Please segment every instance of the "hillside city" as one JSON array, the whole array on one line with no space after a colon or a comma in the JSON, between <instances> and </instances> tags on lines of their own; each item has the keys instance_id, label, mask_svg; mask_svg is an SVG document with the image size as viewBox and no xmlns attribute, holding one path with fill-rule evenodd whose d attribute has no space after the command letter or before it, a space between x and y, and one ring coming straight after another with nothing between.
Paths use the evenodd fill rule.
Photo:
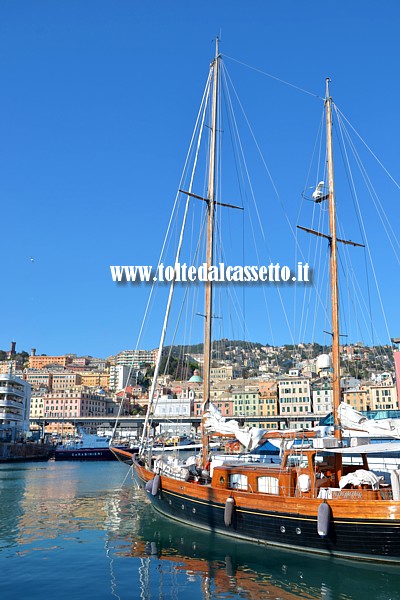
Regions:
<instances>
[{"instance_id":1,"label":"hillside city","mask_svg":"<svg viewBox=\"0 0 400 600\"><path fill-rule=\"evenodd\" d=\"M214 343L211 373L212 386L211 400L224 417L240 419L267 429L311 427L332 411L332 393L330 349L316 344L272 346L224 339ZM36 350L18 352L14 341L8 351L0 351L0 374L11 374L23 382L30 397L29 418L33 425L37 419L60 419L45 426L48 433L73 432L75 420L96 417L136 416L145 414L149 398L149 389L158 355L158 350L126 350L105 358L68 354L57 356L38 355ZM358 411L395 410L399 408L396 378L399 382L400 351L388 345L371 347L357 343L341 347L341 386L342 400ZM202 344L190 347L176 346L166 348L163 353L156 392L158 398L154 414L155 418L199 417L202 413Z\"/></svg>"}]
</instances>

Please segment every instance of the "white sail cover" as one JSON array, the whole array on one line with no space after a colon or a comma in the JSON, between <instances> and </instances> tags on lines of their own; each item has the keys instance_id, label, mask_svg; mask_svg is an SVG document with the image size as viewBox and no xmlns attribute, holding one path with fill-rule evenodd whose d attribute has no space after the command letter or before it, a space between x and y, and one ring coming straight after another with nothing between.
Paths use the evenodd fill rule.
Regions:
<instances>
[{"instance_id":1,"label":"white sail cover","mask_svg":"<svg viewBox=\"0 0 400 600\"><path fill-rule=\"evenodd\" d=\"M400 419L385 419L377 420L369 419L359 412L355 410L345 403L340 403L338 410L338 414L342 428L346 430L347 429L366 432L372 436L377 437L385 437L400 438Z\"/></svg>"},{"instance_id":2,"label":"white sail cover","mask_svg":"<svg viewBox=\"0 0 400 600\"><path fill-rule=\"evenodd\" d=\"M380 483L385 479L381 476L377 476L374 472L365 470L364 469L360 469L348 474L340 478L339 485L340 489L344 488L346 485L351 484L357 487L364 484L369 485L375 490L379 489Z\"/></svg>"},{"instance_id":3,"label":"white sail cover","mask_svg":"<svg viewBox=\"0 0 400 600\"><path fill-rule=\"evenodd\" d=\"M209 409L204 415L204 425L208 434L217 433L224 435L234 435L240 443L244 446L246 451L250 451L257 447L266 430L254 427L240 427L237 421L233 420L227 420L214 405L210 403Z\"/></svg>"}]
</instances>

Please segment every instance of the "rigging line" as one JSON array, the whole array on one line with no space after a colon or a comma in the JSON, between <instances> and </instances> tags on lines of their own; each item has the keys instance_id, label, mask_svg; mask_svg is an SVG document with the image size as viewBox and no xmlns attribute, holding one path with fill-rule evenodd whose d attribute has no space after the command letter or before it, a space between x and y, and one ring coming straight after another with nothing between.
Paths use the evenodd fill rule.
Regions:
<instances>
[{"instance_id":1,"label":"rigging line","mask_svg":"<svg viewBox=\"0 0 400 600\"><path fill-rule=\"evenodd\" d=\"M269 252L264 230L255 197L255 195L250 176L246 160L244 156L243 148L238 130L236 119L234 119L235 129L237 137L247 181L250 189L250 197L253 201L260 229L263 239L265 247L269 255ZM259 154L270 179L272 185L278 198L282 205L281 199L263 156L259 146L239 98L228 72L227 73L228 77L250 132ZM280 290L276 287L280 302L291 339L295 347L292 329L290 325L287 313ZM286 214L287 221L294 237L293 229ZM255 242L254 231L252 227L253 239ZM258 261L259 259L257 248L255 244ZM264 296L266 303L265 291ZM264 285L262 289L266 289ZM251 217L250 220L252 222Z\"/></svg>"},{"instance_id":2,"label":"rigging line","mask_svg":"<svg viewBox=\"0 0 400 600\"><path fill-rule=\"evenodd\" d=\"M227 285L225 286L228 299L232 299L232 305L235 311L238 321L243 324L244 339L246 346L249 350L253 350L255 346L250 342L246 342L246 337L251 338L250 333L246 326L246 323L244 311L240 309L241 306L236 292L236 288L233 283L231 287L227 281ZM222 262L227 262L223 259L225 258L224 251L222 243L221 246L220 251L222 258ZM234 293L232 295L230 290L233 289ZM219 230L219 225L217 222L217 227Z\"/></svg>"},{"instance_id":3,"label":"rigging line","mask_svg":"<svg viewBox=\"0 0 400 600\"><path fill-rule=\"evenodd\" d=\"M345 134L351 148L355 157L368 190L368 186L364 176L363 166L354 147L353 147L351 138L348 136L347 131L337 111L335 109L340 135L340 141L339 145L343 159L345 157L346 161L343 160L345 167L346 175L348 180L354 207L361 236L363 238L360 221L360 216L355 199L356 192L354 179L344 139L344 134ZM372 314L371 294L366 253L364 248L364 264L366 275L367 290L369 311L371 334L371 340L373 344L374 334ZM384 227L386 226L382 223Z\"/></svg>"},{"instance_id":4,"label":"rigging line","mask_svg":"<svg viewBox=\"0 0 400 600\"><path fill-rule=\"evenodd\" d=\"M366 327L368 330L368 324L365 315L365 311L369 312L367 307L358 281L355 275L353 267L350 258L350 253L348 248L345 248L344 263L340 253L339 258L342 271L344 277L347 282L351 281L353 285L354 299L350 297L350 302L353 309L358 331L358 335L364 339L363 331L361 325L359 318L359 313L361 314ZM356 290L356 286L359 288L360 295L357 294ZM351 277L348 277L347 274L350 270ZM346 262L346 269L344 264ZM361 305L363 301L364 306ZM350 268L348 267L350 262ZM359 311L357 311L357 305ZM373 332L371 334L373 337Z\"/></svg>"},{"instance_id":5,"label":"rigging line","mask_svg":"<svg viewBox=\"0 0 400 600\"><path fill-rule=\"evenodd\" d=\"M140 448L141 454L144 450L144 441L147 434L147 428L154 400L154 395L157 384L157 380L162 357L162 349L164 344L175 285L175 280L173 279L170 285L166 310L159 345L159 350L149 397L148 409L143 426L143 431L140 443ZM193 183L196 170L204 127L204 123L206 111L204 109L201 121L199 114L196 123L202 122L199 131L196 149L188 191L192 192ZM185 204L185 208L180 232L179 241L175 257L175 264L179 263L180 255L183 243L185 229L190 203L190 196L188 196ZM209 97L209 94L205 92L203 98ZM210 76L213 70L211 66L210 71ZM211 75L208 80L211 82Z\"/></svg>"},{"instance_id":6,"label":"rigging line","mask_svg":"<svg viewBox=\"0 0 400 600\"><path fill-rule=\"evenodd\" d=\"M186 299L188 292L190 288L190 282L188 281L185 288L184 294L181 305L180 311L177 318L174 332L172 336L171 344L169 350L166 362L165 372L167 371L168 367L172 354L173 345L175 341L177 334L178 328L180 324L183 309L186 304ZM206 216L205 212L203 218L203 223L201 228L196 250L193 257L193 263L195 263L200 250L201 240L205 239L204 238L204 231L207 223ZM154 403L153 414L158 402L158 397ZM148 422L152 423L153 420L151 416Z\"/></svg>"},{"instance_id":7,"label":"rigging line","mask_svg":"<svg viewBox=\"0 0 400 600\"><path fill-rule=\"evenodd\" d=\"M251 185L246 163L244 157L243 149L242 149L237 125L234 113L232 99L230 95L227 76L229 77L224 64L223 72L227 99L228 98L229 112L232 122L230 121L232 136L235 142L237 157L235 161L235 166L240 165L240 179L238 176L238 183L241 191L242 203L243 207L243 200L248 194L243 194L242 187L244 191L246 178L250 187L251 196L252 192ZM263 286L263 294L270 331L271 338L274 342L274 338L269 308L266 296L265 286ZM254 228L252 221L251 213L249 211L249 217L253 241L258 261L260 265L260 259L256 242ZM243 312L241 311L241 317L239 317L239 322L242 322L244 330L246 329ZM238 307L240 304L235 291L235 297L238 303ZM241 155L242 160L240 163L238 159Z\"/></svg>"},{"instance_id":8,"label":"rigging line","mask_svg":"<svg viewBox=\"0 0 400 600\"><path fill-rule=\"evenodd\" d=\"M303 288L303 303L301 317L301 322L303 331L304 331L302 339L304 339L311 303L308 301L306 314L304 314L306 299L307 301L307 296L311 299L311 288ZM314 155L318 137L319 135L319 147L317 167L317 173L321 172L320 171L321 157L322 153L323 139L323 135L324 109L322 110L321 121L319 126L319 130L315 144L313 154ZM318 251L321 247L318 243L314 245L314 260L312 264L316 265L316 258ZM317 203L313 202L312 219L312 224L314 223L315 215L317 207ZM311 250L312 240L310 235L308 246L308 256L311 256ZM310 176L311 164L306 181L307 182ZM317 231L323 231L319 224ZM323 212L319 210L320 220ZM304 198L300 206L302 207L304 203ZM298 219L298 224L300 217L300 210L299 212ZM298 236L299 232L297 228L296 235ZM296 259L297 257L297 245L296 246ZM315 332L313 329L313 336ZM325 178L325 172L323 176ZM298 237L297 238L297 242L298 244Z\"/></svg>"},{"instance_id":9,"label":"rigging line","mask_svg":"<svg viewBox=\"0 0 400 600\"><path fill-rule=\"evenodd\" d=\"M190 283L188 280L185 289L184 296L181 305L179 313L177 317L176 324L172 338L171 344L167 360L167 365L171 357L173 344L176 338L178 329L180 322L183 310L184 305L186 304L186 299L188 292L190 288ZM204 237L204 233L206 226L207 221L206 218L206 212L203 218L203 224L201 228L199 239L196 251L194 256L194 260L196 260L200 247L201 241Z\"/></svg>"},{"instance_id":10,"label":"rigging line","mask_svg":"<svg viewBox=\"0 0 400 600\"><path fill-rule=\"evenodd\" d=\"M191 139L188 152L186 157L180 182L177 189L181 188L184 177L187 167L189 159L193 146L197 129L202 115L204 114L206 105L208 101L210 89L211 74L211 70L210 70L201 102L199 111L196 120ZM162 260L167 240L171 226L175 209L179 198L179 192L177 192L174 203L173 208L160 254L158 265L160 265ZM136 350L140 342L145 320L147 316L149 306L156 282L153 282L150 292L143 319L136 346Z\"/></svg>"},{"instance_id":11,"label":"rigging line","mask_svg":"<svg viewBox=\"0 0 400 600\"><path fill-rule=\"evenodd\" d=\"M339 108L335 106L335 110L340 113L342 117L351 128L367 149L378 163L392 181L398 189L400 189L400 185L390 173L368 145L357 131Z\"/></svg>"},{"instance_id":12,"label":"rigging line","mask_svg":"<svg viewBox=\"0 0 400 600\"><path fill-rule=\"evenodd\" d=\"M225 69L221 68L221 81L223 81L225 88L224 98L227 111L228 118L227 118L229 129L231 133L230 137L234 161L236 175L239 189L239 193L241 200L241 206L244 206L243 200L244 190L244 175L239 160L240 152L237 146L237 138L234 134L235 130L234 123L232 122L233 110L232 104L230 96ZM246 335L245 317L246 313L245 306L245 286L243 286L242 291L243 318L242 325L244 340ZM244 212L243 210L242 221L242 264L245 264L245 248L244 235L245 229ZM222 246L222 236L221 238L221 248Z\"/></svg>"},{"instance_id":13,"label":"rigging line","mask_svg":"<svg viewBox=\"0 0 400 600\"><path fill-rule=\"evenodd\" d=\"M380 304L385 326L389 341L391 338L384 308L379 286L375 268L371 252L369 243L367 238L366 231L359 203L358 196L355 189L353 184L354 193L357 207L361 223L365 241L365 248L367 249L370 262L374 278L376 289L378 296Z\"/></svg>"},{"instance_id":14,"label":"rigging line","mask_svg":"<svg viewBox=\"0 0 400 600\"><path fill-rule=\"evenodd\" d=\"M250 69L255 71L277 81L304 93L313 97L320 100L324 101L326 99L316 94L289 82L286 81L256 67L254 67L230 56L225 54L223 54L224 57Z\"/></svg>"},{"instance_id":15,"label":"rigging line","mask_svg":"<svg viewBox=\"0 0 400 600\"><path fill-rule=\"evenodd\" d=\"M379 217L386 234L395 256L400 265L400 258L394 246L394 241L400 249L400 244L394 231L390 221L383 207L379 197L365 168L350 136L343 124L343 128L350 147L351 147L354 157L359 168L367 189L372 200L376 211ZM390 230L393 240L389 234L388 229ZM338 119L339 121L339 114Z\"/></svg>"},{"instance_id":16,"label":"rigging line","mask_svg":"<svg viewBox=\"0 0 400 600\"><path fill-rule=\"evenodd\" d=\"M271 174L266 163L257 140L248 119L228 72L226 72L244 117L262 162L270 180L272 186L278 199L295 243L299 248L300 254L303 260L305 260L305 258L295 232L290 221L281 198ZM246 162L243 156L243 160L251 192L251 196L255 205L257 215L260 220L257 206L255 200L254 193L251 186ZM290 334L294 345L295 345L293 338L292 331L287 320L287 316L283 304L283 300L279 290L279 288L277 288L278 293ZM260 227L263 237L265 245L266 243L264 232L261 222L260 223ZM241 150L243 152L242 147ZM267 244L266 247L268 249Z\"/></svg>"},{"instance_id":17,"label":"rigging line","mask_svg":"<svg viewBox=\"0 0 400 600\"><path fill-rule=\"evenodd\" d=\"M205 108L208 100L212 70L210 69L203 95L190 142L188 153L187 153L180 182L178 189L180 189L192 150L197 129L202 115L205 111ZM141 325L136 342L135 351L138 350L149 311L150 305L153 295L155 287L155 282L153 281L150 290L145 309ZM171 227L178 204L179 193L177 191L166 232L158 261L158 267L160 266ZM126 395L126 391L125 390L121 401L114 428L112 432L111 440L113 440L116 432L117 425L119 420ZM127 378L127 383L130 380L133 369L133 363L132 363L129 370Z\"/></svg>"},{"instance_id":18,"label":"rigging line","mask_svg":"<svg viewBox=\"0 0 400 600\"><path fill-rule=\"evenodd\" d=\"M319 124L312 154L306 179L305 189L307 189L307 183L310 178L311 169L315 154L318 146L317 174L320 170L320 166L322 147L322 135L325 107L323 107L320 124ZM299 333L303 329L304 317L305 304L308 290L304 288L303 291L303 299L300 320ZM304 204L304 198L302 194L302 200L300 203L297 220L298 224L300 221L300 217ZM296 281L295 286L295 295L294 310L296 313L296 308L297 304L296 300L298 283ZM296 244L295 247L295 264L298 260L298 249ZM309 245L309 250L308 254L310 254L311 242L311 238L310 236ZM313 215L315 210L316 204L313 202ZM296 230L296 236L298 236L298 230ZM302 338L300 335L299 342ZM314 184L317 185L318 181Z\"/></svg>"},{"instance_id":19,"label":"rigging line","mask_svg":"<svg viewBox=\"0 0 400 600\"><path fill-rule=\"evenodd\" d=\"M324 280L324 276L326 261L322 262L322 252L323 248L322 239L319 238L314 242L313 255L314 272L317 274L314 281L314 289L318 290L317 296L314 300L314 317L312 321L311 338L314 341L319 306L324 306L321 300L319 300L319 305L317 303L319 298L321 298L322 283ZM307 310L306 317L303 322L303 339L305 339L306 330L309 316L309 312L311 308L313 296L311 288L304 290L304 294L308 299ZM322 230L321 221L323 219L321 210L319 212L318 232ZM313 228L316 216L316 206L314 203L311 223L312 221ZM308 255L311 256L312 249L311 248L312 240L310 235L308 243ZM323 264L324 269L322 271L319 265Z\"/></svg>"},{"instance_id":20,"label":"rigging line","mask_svg":"<svg viewBox=\"0 0 400 600\"><path fill-rule=\"evenodd\" d=\"M322 287L326 277L326 273L328 269L328 261L323 256L324 247L322 238L319 238L315 244L314 251L314 256L313 263L319 275L317 280L316 287L318 293L315 302L315 306L318 310L322 305L322 312L326 323L329 320L327 308L329 304L321 302L322 296ZM316 203L314 203L312 222L314 224L316 217L316 213L318 213L318 231L322 231L324 228L327 212L323 210L323 205L319 205L320 209L318 211ZM312 333L313 340L315 340L317 321L317 310L316 311L314 317ZM312 291L310 287L309 292L310 299L312 295ZM324 177L326 174L326 162L325 165ZM310 235L310 251L312 241ZM321 264L323 264L323 268L321 271Z\"/></svg>"},{"instance_id":21,"label":"rigging line","mask_svg":"<svg viewBox=\"0 0 400 600\"><path fill-rule=\"evenodd\" d=\"M326 261L322 259L323 245L322 239L318 239L314 245L314 257L312 263L315 265L314 272L318 273L316 281L313 288L316 292L315 308L312 331L312 340L315 340L315 334L317 319L318 307L322 307L324 314L325 322L328 319L327 310L328 303L322 301L322 297L321 292L327 265ZM323 205L319 203L318 219L317 226L315 223L317 208L317 204L313 203L312 219L311 220L312 225L317 231L321 231L324 229L323 224L326 211L323 210ZM305 335L309 312L311 307L312 289L310 288L304 290L304 298L309 297L306 316L304 321L303 332L303 340ZM308 246L308 256L311 256L311 250L312 240L310 235ZM321 269L320 267L323 262L324 269L321 277Z\"/></svg>"}]
</instances>

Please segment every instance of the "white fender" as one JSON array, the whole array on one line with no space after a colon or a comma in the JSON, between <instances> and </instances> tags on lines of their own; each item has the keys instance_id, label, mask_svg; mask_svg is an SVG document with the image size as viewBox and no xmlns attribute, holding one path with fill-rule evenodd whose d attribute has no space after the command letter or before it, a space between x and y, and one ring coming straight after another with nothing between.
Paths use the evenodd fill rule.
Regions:
<instances>
[{"instance_id":1,"label":"white fender","mask_svg":"<svg viewBox=\"0 0 400 600\"><path fill-rule=\"evenodd\" d=\"M329 504L324 502L319 505L318 512L317 528L318 534L322 537L326 537L328 533L329 529L330 522L331 516L331 510Z\"/></svg>"},{"instance_id":2,"label":"white fender","mask_svg":"<svg viewBox=\"0 0 400 600\"><path fill-rule=\"evenodd\" d=\"M235 501L233 497L228 497L225 504L224 517L224 522L226 526L230 526L232 523L233 516L235 505Z\"/></svg>"},{"instance_id":3,"label":"white fender","mask_svg":"<svg viewBox=\"0 0 400 600\"><path fill-rule=\"evenodd\" d=\"M152 495L155 496L157 495L160 487L160 475L158 474L156 474L153 480L153 482L151 492Z\"/></svg>"}]
</instances>

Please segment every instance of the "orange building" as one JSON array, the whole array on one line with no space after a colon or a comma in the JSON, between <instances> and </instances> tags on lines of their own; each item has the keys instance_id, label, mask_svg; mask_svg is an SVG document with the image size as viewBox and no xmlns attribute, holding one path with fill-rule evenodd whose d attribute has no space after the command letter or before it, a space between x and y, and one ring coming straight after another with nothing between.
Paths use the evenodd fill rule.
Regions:
<instances>
[{"instance_id":1,"label":"orange building","mask_svg":"<svg viewBox=\"0 0 400 600\"><path fill-rule=\"evenodd\" d=\"M41 369L46 366L56 364L65 367L72 362L72 357L68 355L60 356L41 356L31 355L29 358L29 365L28 365L30 369Z\"/></svg>"}]
</instances>

